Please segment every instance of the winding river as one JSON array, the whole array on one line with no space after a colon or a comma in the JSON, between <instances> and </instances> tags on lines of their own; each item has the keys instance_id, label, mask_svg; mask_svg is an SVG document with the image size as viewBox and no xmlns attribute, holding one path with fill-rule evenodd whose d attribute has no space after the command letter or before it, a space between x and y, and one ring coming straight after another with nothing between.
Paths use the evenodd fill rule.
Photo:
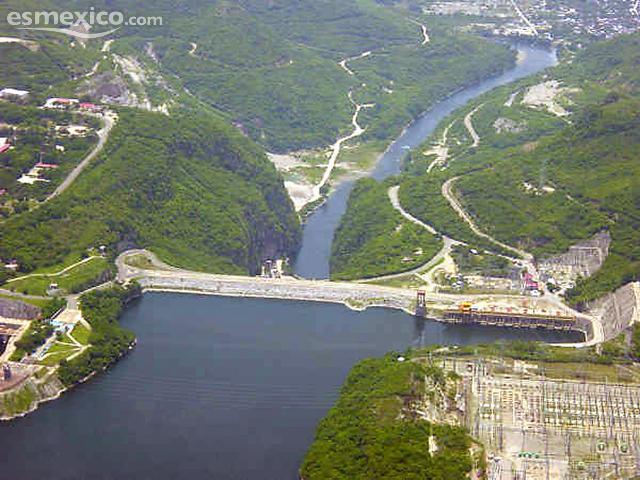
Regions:
<instances>
[{"instance_id":1,"label":"winding river","mask_svg":"<svg viewBox=\"0 0 640 480\"><path fill-rule=\"evenodd\" d=\"M133 330L139 339L138 346L112 369L26 417L0 425L0 450L3 454L2 478L37 479L146 479L209 478L220 480L294 480L305 452L312 441L316 425L336 399L341 384L353 364L362 358L427 344L468 344L505 339L525 339L574 341L578 335L443 324L412 317L396 310L374 309L356 313L340 305L329 304L155 293L134 302L121 319L124 326ZM554 63L556 56L539 48L519 46L521 61L512 71L463 91L442 102L408 128L384 156L372 176L379 179L398 172L405 145L414 147L422 143L444 116L468 100L496 86L537 71ZM297 264L298 274L309 277L327 277L331 237L344 210L351 184L343 184L306 224L303 249Z\"/></svg>"},{"instance_id":2,"label":"winding river","mask_svg":"<svg viewBox=\"0 0 640 480\"><path fill-rule=\"evenodd\" d=\"M392 143L379 161L372 174L373 179L381 180L400 172L402 159L407 153L406 147L415 148L422 144L431 134L445 117L474 98L492 89L538 72L557 63L556 52L527 44L517 44L518 60L515 67L496 77L488 79L470 87L466 88L438 103L415 121ZM345 212L348 198L354 182L342 182L332 194L324 205L313 213L307 220L304 227L302 246L295 265L295 272L303 278L329 278L329 261L333 236L342 216Z\"/></svg>"}]
</instances>

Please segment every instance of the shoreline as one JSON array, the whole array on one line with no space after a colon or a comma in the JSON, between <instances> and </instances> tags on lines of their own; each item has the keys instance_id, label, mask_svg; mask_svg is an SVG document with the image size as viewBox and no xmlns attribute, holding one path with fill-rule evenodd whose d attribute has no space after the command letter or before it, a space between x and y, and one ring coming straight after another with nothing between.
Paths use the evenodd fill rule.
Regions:
<instances>
[{"instance_id":1,"label":"shoreline","mask_svg":"<svg viewBox=\"0 0 640 480\"><path fill-rule=\"evenodd\" d=\"M341 175L327 178L324 186L329 186L329 190L325 193L302 204L298 212L303 219L311 215L314 211L325 203L334 192L338 188L346 182L353 181L366 177L371 177L379 165L381 160L391 149L395 144L399 142L411 127L432 111L434 107L440 103L448 100L466 89L471 88L492 78L497 78L506 72L518 67L518 57L514 54L511 64L498 69L472 81L464 83L452 91L437 97L419 113L411 118L402 126L387 138L378 141L387 142L386 147L371 164L367 169L347 172ZM519 42L507 40L504 41L512 46L511 50L517 52L517 46ZM362 142L366 143L373 140L366 138L366 126L362 134L363 138ZM432 135L428 136L422 143L426 142ZM336 158L336 166L340 165ZM327 147L332 149L335 144ZM406 153L402 160L407 157Z\"/></svg>"},{"instance_id":2,"label":"shoreline","mask_svg":"<svg viewBox=\"0 0 640 480\"><path fill-rule=\"evenodd\" d=\"M321 299L301 298L293 298L280 295L253 295L245 293L220 292L209 290L203 290L192 288L184 288L147 286L142 288L142 293L169 293L195 295L223 297L230 298L241 298L262 300L274 300L290 302L309 302L342 305L351 310L357 312L363 312L370 308L384 308L402 311L410 316L447 325L455 325L458 323L447 321L446 319L439 317L437 308L426 308L426 314L423 316L419 316L412 310L409 307L391 303L377 302L375 301L361 305L355 305L349 301L349 298L344 300L320 298ZM584 335L585 340L571 343L556 343L544 342L549 345L554 346L560 346L570 348L581 348L589 345L588 333L582 330L575 329L570 331ZM500 328L518 330L536 330L557 332L566 330L542 328L503 326L496 325L495 328ZM476 324L480 327L486 327L490 325Z\"/></svg>"}]
</instances>

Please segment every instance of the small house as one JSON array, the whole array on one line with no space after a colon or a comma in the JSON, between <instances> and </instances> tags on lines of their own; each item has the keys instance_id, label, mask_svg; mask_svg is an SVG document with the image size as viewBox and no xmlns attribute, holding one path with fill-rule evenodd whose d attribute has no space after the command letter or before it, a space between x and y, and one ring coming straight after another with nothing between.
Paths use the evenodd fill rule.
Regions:
<instances>
[{"instance_id":1,"label":"small house","mask_svg":"<svg viewBox=\"0 0 640 480\"><path fill-rule=\"evenodd\" d=\"M12 88L5 88L0 91L0 98L11 100L23 100L27 98L29 94L29 92L25 90L21 90Z\"/></svg>"}]
</instances>

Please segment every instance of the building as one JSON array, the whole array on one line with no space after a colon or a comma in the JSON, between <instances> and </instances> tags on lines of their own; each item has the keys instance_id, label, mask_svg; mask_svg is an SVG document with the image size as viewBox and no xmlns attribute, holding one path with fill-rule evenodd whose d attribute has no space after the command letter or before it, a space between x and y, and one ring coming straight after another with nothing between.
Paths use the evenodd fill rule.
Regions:
<instances>
[{"instance_id":1,"label":"building","mask_svg":"<svg viewBox=\"0 0 640 480\"><path fill-rule=\"evenodd\" d=\"M78 104L80 100L76 99L62 98L53 97L46 100L43 108L54 109L63 109Z\"/></svg>"},{"instance_id":2,"label":"building","mask_svg":"<svg viewBox=\"0 0 640 480\"><path fill-rule=\"evenodd\" d=\"M81 102L79 105L79 109L84 110L93 113L98 113L103 111L103 107L100 106L92 103L86 102Z\"/></svg>"},{"instance_id":3,"label":"building","mask_svg":"<svg viewBox=\"0 0 640 480\"><path fill-rule=\"evenodd\" d=\"M534 280L533 276L527 271L523 273L523 286L525 291L533 292L534 291L538 291L540 290L538 282Z\"/></svg>"},{"instance_id":4,"label":"building","mask_svg":"<svg viewBox=\"0 0 640 480\"><path fill-rule=\"evenodd\" d=\"M11 146L10 142L9 142L8 138L4 137L0 137L0 153L3 153L7 151Z\"/></svg>"},{"instance_id":5,"label":"building","mask_svg":"<svg viewBox=\"0 0 640 480\"><path fill-rule=\"evenodd\" d=\"M53 169L58 168L58 165L44 162L40 162L36 163L35 167L45 169Z\"/></svg>"},{"instance_id":6,"label":"building","mask_svg":"<svg viewBox=\"0 0 640 480\"><path fill-rule=\"evenodd\" d=\"M0 98L3 98L11 100L23 100L27 98L29 94L28 91L11 88L5 88L0 91Z\"/></svg>"},{"instance_id":7,"label":"building","mask_svg":"<svg viewBox=\"0 0 640 480\"><path fill-rule=\"evenodd\" d=\"M4 268L8 270L17 271L19 268L19 263L17 262L18 261L14 259L9 261L4 265Z\"/></svg>"}]
</instances>

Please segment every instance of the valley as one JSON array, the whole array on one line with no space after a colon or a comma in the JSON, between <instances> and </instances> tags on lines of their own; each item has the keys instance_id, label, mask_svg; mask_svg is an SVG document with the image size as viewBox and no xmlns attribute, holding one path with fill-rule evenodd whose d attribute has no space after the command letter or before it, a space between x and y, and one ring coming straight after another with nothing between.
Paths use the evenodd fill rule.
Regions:
<instances>
[{"instance_id":1,"label":"valley","mask_svg":"<svg viewBox=\"0 0 640 480\"><path fill-rule=\"evenodd\" d=\"M121 0L101 6L164 19L159 24L115 29L107 39L89 39L40 30L19 30L0 19L0 418L14 422L0 424L0 446L10 454L6 471L19 478L49 477L55 460L59 477L177 476L175 466L187 460L197 477L330 479L409 478L631 478L638 469L638 362L640 358L640 308L637 176L639 22L623 4L519 1L478 2L233 0L157 2L152 7ZM105 443L81 441L90 425ZM135 462L117 462L126 443ZM45 454L31 464L28 445ZM26 10L34 5L9 1L7 8ZM64 8L64 1L52 0L48 8Z\"/></svg>"}]
</instances>

